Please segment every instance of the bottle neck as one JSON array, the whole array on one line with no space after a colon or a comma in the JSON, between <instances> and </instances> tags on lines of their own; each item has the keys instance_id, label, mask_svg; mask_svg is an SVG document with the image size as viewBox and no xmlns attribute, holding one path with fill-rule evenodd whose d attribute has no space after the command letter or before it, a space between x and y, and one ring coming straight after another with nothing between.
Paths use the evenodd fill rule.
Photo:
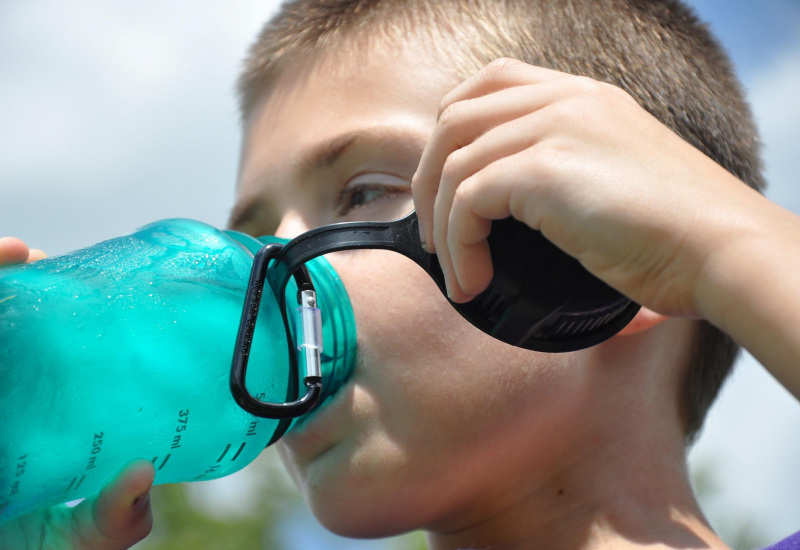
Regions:
<instances>
[{"instance_id":1,"label":"bottle neck","mask_svg":"<svg viewBox=\"0 0 800 550\"><path fill-rule=\"evenodd\" d=\"M352 372L356 356L356 327L353 312L347 292L340 278L329 262L321 256L310 261L306 265L316 291L317 307L321 310L323 347L322 354L322 366L323 392L321 402L334 394L349 378ZM241 244L253 256L266 244L275 243L286 244L288 240L272 236L265 236L257 238L235 231L227 230L227 234ZM287 313L291 320L292 339L296 344L296 303L297 289L294 281L290 280L285 292Z\"/></svg>"}]
</instances>

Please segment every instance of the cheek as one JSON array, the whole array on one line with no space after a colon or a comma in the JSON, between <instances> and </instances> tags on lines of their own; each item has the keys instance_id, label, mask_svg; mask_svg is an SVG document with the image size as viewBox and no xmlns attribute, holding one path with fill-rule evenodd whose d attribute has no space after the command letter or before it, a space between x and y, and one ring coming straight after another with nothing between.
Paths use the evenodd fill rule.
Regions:
<instances>
[{"instance_id":1,"label":"cheek","mask_svg":"<svg viewBox=\"0 0 800 550\"><path fill-rule=\"evenodd\" d=\"M536 354L501 343L475 328L455 311L424 271L409 260L393 252L369 250L346 253L330 259L344 281L352 301L359 333L360 381L376 399L392 432L423 446L449 432L453 438L467 439L490 427L506 425L536 401L540 411L550 402L556 385L570 383L564 378L563 359L553 355ZM423 429L430 424L437 429Z\"/></svg>"},{"instance_id":2,"label":"cheek","mask_svg":"<svg viewBox=\"0 0 800 550\"><path fill-rule=\"evenodd\" d=\"M568 355L542 355L505 345L475 329L452 308L429 277L411 261L395 253L369 250L334 254L327 257L345 283L353 305L359 336L359 363L351 389L353 397L339 446L321 458L301 466L289 464L315 514L329 529L351 536L383 536L437 522L456 506L470 506L492 491L507 491L519 484L512 473L542 465L543 470L564 445L553 445L559 434L572 433L574 401L564 397L578 393L581 368L568 362ZM486 468L486 464L502 464L504 468Z\"/></svg>"},{"instance_id":3,"label":"cheek","mask_svg":"<svg viewBox=\"0 0 800 550\"><path fill-rule=\"evenodd\" d=\"M364 368L371 374L381 373L381 377L395 385L408 389L423 387L427 377L452 376L451 364L465 349L466 339L478 332L457 314L425 272L409 260L393 252L369 250L343 254L332 262L344 281L352 302L357 324L359 339L359 350Z\"/></svg>"}]
</instances>

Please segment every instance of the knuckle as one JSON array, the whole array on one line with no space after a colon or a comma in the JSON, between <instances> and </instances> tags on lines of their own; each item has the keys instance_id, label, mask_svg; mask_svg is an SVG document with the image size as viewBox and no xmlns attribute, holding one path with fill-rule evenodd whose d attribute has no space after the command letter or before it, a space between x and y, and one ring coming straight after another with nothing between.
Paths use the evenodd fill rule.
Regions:
<instances>
[{"instance_id":1,"label":"knuckle","mask_svg":"<svg viewBox=\"0 0 800 550\"><path fill-rule=\"evenodd\" d=\"M577 76L573 79L572 83L577 93L592 96L598 93L602 92L602 88L604 84L596 80L586 76Z\"/></svg>"},{"instance_id":2,"label":"knuckle","mask_svg":"<svg viewBox=\"0 0 800 550\"><path fill-rule=\"evenodd\" d=\"M461 87L460 86L445 94L440 102L438 110L438 118L440 119L444 111L455 102Z\"/></svg>"},{"instance_id":3,"label":"knuckle","mask_svg":"<svg viewBox=\"0 0 800 550\"><path fill-rule=\"evenodd\" d=\"M562 127L566 127L571 124L573 119L581 116L581 106L578 102L570 100L558 101L548 106L546 111L547 119L555 128Z\"/></svg>"},{"instance_id":4,"label":"knuckle","mask_svg":"<svg viewBox=\"0 0 800 550\"><path fill-rule=\"evenodd\" d=\"M457 189L454 195L454 204L459 204L459 207L472 210L482 202L486 200L488 196L492 196L492 191L493 183L497 181L497 175L503 173L506 168L504 164L505 159L501 159L464 179Z\"/></svg>"},{"instance_id":5,"label":"knuckle","mask_svg":"<svg viewBox=\"0 0 800 550\"><path fill-rule=\"evenodd\" d=\"M604 97L609 97L619 99L633 100L633 98L624 90L620 87L614 84L584 76L580 76L575 78L575 84L581 93L593 99L598 99Z\"/></svg>"},{"instance_id":6,"label":"knuckle","mask_svg":"<svg viewBox=\"0 0 800 550\"><path fill-rule=\"evenodd\" d=\"M504 76L516 69L516 68L523 63L510 57L501 57L490 62L483 68L484 75L487 79L491 79Z\"/></svg>"},{"instance_id":7,"label":"knuckle","mask_svg":"<svg viewBox=\"0 0 800 550\"><path fill-rule=\"evenodd\" d=\"M531 155L526 160L526 164L525 168L527 172L536 183L536 185L529 188L535 190L545 190L558 176L559 168L564 162L563 158L564 152L561 147L544 143L537 147L535 153Z\"/></svg>"},{"instance_id":8,"label":"knuckle","mask_svg":"<svg viewBox=\"0 0 800 550\"><path fill-rule=\"evenodd\" d=\"M443 165L441 178L444 185L453 184L458 182L462 173L466 155L466 154L462 148L455 150L448 155Z\"/></svg>"},{"instance_id":9,"label":"knuckle","mask_svg":"<svg viewBox=\"0 0 800 550\"><path fill-rule=\"evenodd\" d=\"M456 204L461 208L469 204L473 196L474 192L475 181L476 175L466 180L455 190L454 197L454 210Z\"/></svg>"},{"instance_id":10,"label":"knuckle","mask_svg":"<svg viewBox=\"0 0 800 550\"><path fill-rule=\"evenodd\" d=\"M442 130L447 131L455 125L461 113L461 106L459 101L454 103L450 103L441 110L438 120L438 125Z\"/></svg>"},{"instance_id":11,"label":"knuckle","mask_svg":"<svg viewBox=\"0 0 800 550\"><path fill-rule=\"evenodd\" d=\"M619 86L608 83L604 83L603 86L604 90L610 95L622 101L636 103L638 106L638 103L634 97L628 92Z\"/></svg>"},{"instance_id":12,"label":"knuckle","mask_svg":"<svg viewBox=\"0 0 800 550\"><path fill-rule=\"evenodd\" d=\"M421 177L417 171L412 178L410 188L411 188L412 196L416 198L421 197L431 192L430 189L430 185L423 182Z\"/></svg>"},{"instance_id":13,"label":"knuckle","mask_svg":"<svg viewBox=\"0 0 800 550\"><path fill-rule=\"evenodd\" d=\"M501 175L506 168L503 164L508 158L502 158L491 163L480 170L472 174L463 181L461 187L464 198L474 198L483 191L484 186L489 185L497 178L498 171Z\"/></svg>"}]
</instances>

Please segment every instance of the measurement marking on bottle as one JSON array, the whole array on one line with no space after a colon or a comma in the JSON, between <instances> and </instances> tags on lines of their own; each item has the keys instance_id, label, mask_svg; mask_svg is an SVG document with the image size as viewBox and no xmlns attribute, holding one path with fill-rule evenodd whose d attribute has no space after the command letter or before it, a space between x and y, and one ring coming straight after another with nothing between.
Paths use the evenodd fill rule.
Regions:
<instances>
[{"instance_id":1,"label":"measurement marking on bottle","mask_svg":"<svg viewBox=\"0 0 800 550\"><path fill-rule=\"evenodd\" d=\"M231 460L231 461L235 461L237 459L244 448L246 444L247 443L242 443L240 447L236 453Z\"/></svg>"},{"instance_id":2,"label":"measurement marking on bottle","mask_svg":"<svg viewBox=\"0 0 800 550\"><path fill-rule=\"evenodd\" d=\"M224 450L216 462L218 463L221 462L225 455L231 447L231 444L227 444Z\"/></svg>"},{"instance_id":3,"label":"measurement marking on bottle","mask_svg":"<svg viewBox=\"0 0 800 550\"><path fill-rule=\"evenodd\" d=\"M198 480L202 479L215 472L220 468L219 464L214 464L203 473L199 475L193 479Z\"/></svg>"},{"instance_id":4,"label":"measurement marking on bottle","mask_svg":"<svg viewBox=\"0 0 800 550\"><path fill-rule=\"evenodd\" d=\"M72 479L72 480L69 485L65 490L64 492L68 492L72 490L77 490L82 483L86 476L85 474L80 477L80 479L76 477ZM77 480L77 485L76 483Z\"/></svg>"},{"instance_id":5,"label":"measurement marking on bottle","mask_svg":"<svg viewBox=\"0 0 800 550\"><path fill-rule=\"evenodd\" d=\"M258 421L253 419L248 425L248 429L246 435L251 436L257 435L257 431ZM256 399L263 401L267 395L263 392L255 394Z\"/></svg>"},{"instance_id":6,"label":"measurement marking on bottle","mask_svg":"<svg viewBox=\"0 0 800 550\"><path fill-rule=\"evenodd\" d=\"M103 440L104 432L100 432L94 434L92 445L91 454L87 463L85 470L87 471L96 467L96 461L98 456L102 449Z\"/></svg>"},{"instance_id":7,"label":"measurement marking on bottle","mask_svg":"<svg viewBox=\"0 0 800 550\"><path fill-rule=\"evenodd\" d=\"M218 463L223 461L222 460L225 456L231 449L231 444L229 443L225 445L225 449L222 453L217 460ZM238 450L231 460L231 462L237 459L244 449L244 446L248 444L245 442L240 445Z\"/></svg>"},{"instance_id":8,"label":"measurement marking on bottle","mask_svg":"<svg viewBox=\"0 0 800 550\"><path fill-rule=\"evenodd\" d=\"M11 490L11 495L13 496L19 492L20 482L22 477L25 473L27 454L23 454L18 457L16 467L15 474L16 480L12 483Z\"/></svg>"},{"instance_id":9,"label":"measurement marking on bottle","mask_svg":"<svg viewBox=\"0 0 800 550\"><path fill-rule=\"evenodd\" d=\"M171 453L168 453L165 457L161 464L157 469L158 470L162 470L171 456ZM158 456L155 456L151 461L154 467L158 459Z\"/></svg>"},{"instance_id":10,"label":"measurement marking on bottle","mask_svg":"<svg viewBox=\"0 0 800 550\"><path fill-rule=\"evenodd\" d=\"M24 475L25 471L27 455L28 454L24 454L18 457L18 461L16 465L16 469L15 476L17 477L21 477Z\"/></svg>"},{"instance_id":11,"label":"measurement marking on bottle","mask_svg":"<svg viewBox=\"0 0 800 550\"><path fill-rule=\"evenodd\" d=\"M181 432L183 432L187 429L188 425L188 421L189 409L184 409L179 411L178 419L178 423L176 427L175 431L178 435L173 436L171 447L173 449L178 449L181 445L181 441L182 437Z\"/></svg>"}]
</instances>

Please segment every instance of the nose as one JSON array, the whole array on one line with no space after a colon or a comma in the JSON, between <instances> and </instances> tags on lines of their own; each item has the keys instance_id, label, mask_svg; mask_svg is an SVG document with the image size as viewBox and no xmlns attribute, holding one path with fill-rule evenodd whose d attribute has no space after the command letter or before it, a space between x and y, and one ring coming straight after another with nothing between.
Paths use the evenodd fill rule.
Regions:
<instances>
[{"instance_id":1,"label":"nose","mask_svg":"<svg viewBox=\"0 0 800 550\"><path fill-rule=\"evenodd\" d=\"M311 225L301 216L299 212L293 211L289 211L283 215L278 226L275 231L275 236L282 238L291 239L302 233L312 229Z\"/></svg>"}]
</instances>

